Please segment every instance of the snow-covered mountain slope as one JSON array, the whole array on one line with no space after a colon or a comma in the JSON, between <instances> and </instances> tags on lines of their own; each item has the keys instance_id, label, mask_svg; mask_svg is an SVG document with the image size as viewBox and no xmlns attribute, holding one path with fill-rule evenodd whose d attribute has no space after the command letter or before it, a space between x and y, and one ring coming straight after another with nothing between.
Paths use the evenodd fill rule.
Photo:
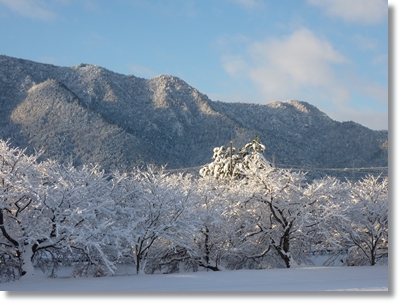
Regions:
<instances>
[{"instance_id":1,"label":"snow-covered mountain slope","mask_svg":"<svg viewBox=\"0 0 400 303\"><path fill-rule=\"evenodd\" d=\"M175 168L197 167L211 161L213 147L232 144L239 147L250 141L257 135L266 147L265 157L279 165L305 168L388 167L388 131L374 131L353 122L341 123L333 120L310 104L294 100L275 102L265 105L213 101L177 77L162 75L149 79L115 73L98 66L83 64L71 67L61 67L0 55L0 138L6 140L10 138L12 145L29 149L45 149L45 156L64 162L73 161L77 165L97 162L107 170L116 168L126 170L141 164L150 163ZM309 174L317 176L336 171L313 170Z\"/></svg>"}]
</instances>

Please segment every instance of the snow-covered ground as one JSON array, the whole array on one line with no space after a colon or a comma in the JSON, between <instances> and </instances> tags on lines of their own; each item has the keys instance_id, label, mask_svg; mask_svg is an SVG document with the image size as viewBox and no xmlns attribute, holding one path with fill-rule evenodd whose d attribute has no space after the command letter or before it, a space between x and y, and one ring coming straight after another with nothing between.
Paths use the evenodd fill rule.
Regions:
<instances>
[{"instance_id":1,"label":"snow-covered ground","mask_svg":"<svg viewBox=\"0 0 400 303\"><path fill-rule=\"evenodd\" d=\"M177 274L131 275L94 278L62 278L50 279L39 275L31 280L19 281L0 284L0 291L7 291L1 295L5 298L14 298L19 291L34 291L45 292L49 291L64 292L88 292L95 293L100 291L121 292L178 292L236 292L240 291L255 292L326 291L388 291L389 279L388 266L380 265L372 267L368 266L358 267L302 267L287 269L247 270L212 272L182 273Z\"/></svg>"}]
</instances>

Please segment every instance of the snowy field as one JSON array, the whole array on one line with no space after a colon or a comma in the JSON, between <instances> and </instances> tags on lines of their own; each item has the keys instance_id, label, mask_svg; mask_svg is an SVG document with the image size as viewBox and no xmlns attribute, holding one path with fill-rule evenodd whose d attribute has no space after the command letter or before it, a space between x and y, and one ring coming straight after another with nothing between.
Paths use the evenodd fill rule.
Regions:
<instances>
[{"instance_id":1,"label":"snowy field","mask_svg":"<svg viewBox=\"0 0 400 303\"><path fill-rule=\"evenodd\" d=\"M381 265L372 267L368 266L358 267L302 267L287 269L247 270L212 272L183 273L177 274L131 275L94 278L60 278L52 279L39 276L30 280L0 283L0 291L11 291L3 294L3 297L14 298L13 292L26 291L42 292L53 291L64 293L69 292L88 292L95 293L100 291L119 292L143 292L147 293L156 292L234 292L242 291L250 292L327 291L388 291L389 279L388 266Z\"/></svg>"}]
</instances>

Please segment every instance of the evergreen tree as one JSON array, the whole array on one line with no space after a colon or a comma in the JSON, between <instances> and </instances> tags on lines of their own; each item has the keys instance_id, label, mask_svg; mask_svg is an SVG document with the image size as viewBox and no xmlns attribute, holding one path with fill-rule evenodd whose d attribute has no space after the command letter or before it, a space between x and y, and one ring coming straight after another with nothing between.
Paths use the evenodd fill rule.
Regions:
<instances>
[{"instance_id":1,"label":"evergreen tree","mask_svg":"<svg viewBox=\"0 0 400 303\"><path fill-rule=\"evenodd\" d=\"M252 141L237 151L233 146L232 148L223 146L214 148L213 153L212 162L202 167L199 172L201 176L213 176L218 180L231 180L242 179L244 176L244 172L249 166L250 161L255 164L260 168L263 168L273 166L264 158L263 153L265 147L259 140L258 135Z\"/></svg>"}]
</instances>

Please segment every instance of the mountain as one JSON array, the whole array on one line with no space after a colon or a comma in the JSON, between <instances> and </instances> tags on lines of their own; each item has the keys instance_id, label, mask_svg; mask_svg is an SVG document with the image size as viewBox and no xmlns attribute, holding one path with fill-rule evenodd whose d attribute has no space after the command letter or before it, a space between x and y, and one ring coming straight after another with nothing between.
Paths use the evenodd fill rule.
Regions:
<instances>
[{"instance_id":1,"label":"mountain","mask_svg":"<svg viewBox=\"0 0 400 303\"><path fill-rule=\"evenodd\" d=\"M388 132L372 130L353 122L336 122L310 104L295 100L271 103L264 105L213 101L177 77L161 75L151 79L145 79L116 73L95 65L85 64L69 67L56 66L0 55L0 138L4 140L10 139L11 145L26 148L28 152L40 149L45 151L44 156L63 162L72 161L77 166L87 163L97 163L107 170L117 169L128 170L135 166L150 163L173 169L196 167L211 162L213 148L222 145L228 146L231 140L236 147L241 147L257 135L266 147L264 155L278 166L310 169L309 176L318 177L328 172L335 174L336 170L325 170L325 168L388 167Z\"/></svg>"}]
</instances>

